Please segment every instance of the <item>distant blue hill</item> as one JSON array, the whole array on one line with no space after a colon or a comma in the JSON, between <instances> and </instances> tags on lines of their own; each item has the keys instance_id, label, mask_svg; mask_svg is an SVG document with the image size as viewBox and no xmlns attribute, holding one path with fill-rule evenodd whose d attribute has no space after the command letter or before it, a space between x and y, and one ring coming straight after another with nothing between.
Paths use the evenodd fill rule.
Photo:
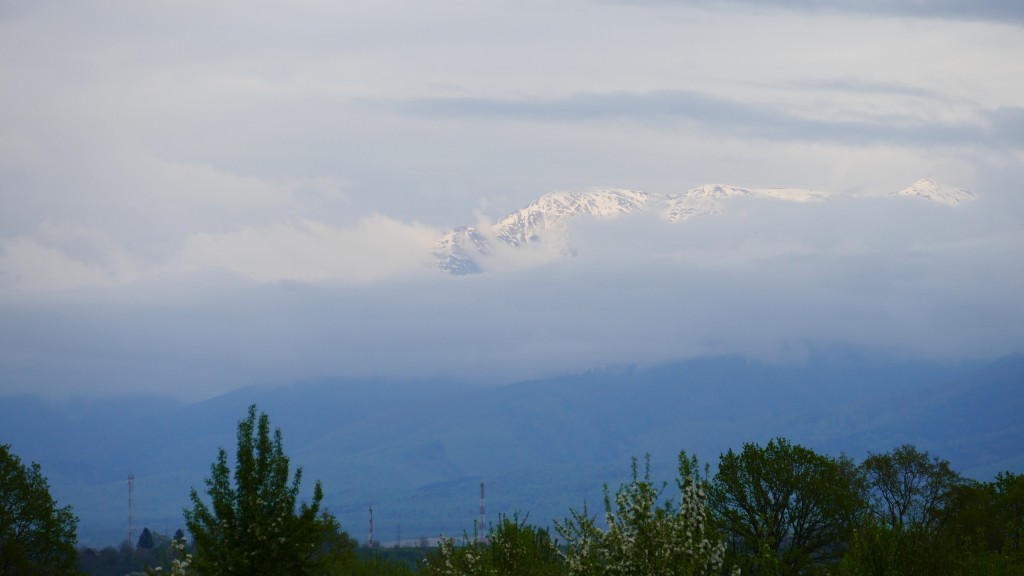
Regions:
<instances>
[{"instance_id":1,"label":"distant blue hill","mask_svg":"<svg viewBox=\"0 0 1024 576\"><path fill-rule=\"evenodd\" d=\"M515 512L529 513L531 523L546 524L585 502L599 509L602 484L616 485L628 476L631 457L651 454L656 477L671 481L679 449L696 455L714 467L721 451L781 435L831 455L843 452L860 461L868 452L883 452L907 442L951 461L955 470L984 479L1001 470L1024 471L1024 428L1017 412L1024 403L1024 355L988 362L910 361L834 351L817 353L800 363L765 363L730 357L708 358L648 368L617 368L501 386L461 386L443 382L320 381L246 389L194 404L147 397L97 398L56 403L29 396L0 398L0 440L25 460L40 462L60 503L70 503L81 518L80 542L94 546L114 544L126 537L127 474L135 474L134 525L169 534L181 526L190 487L200 488L221 445L233 456L236 423L255 402L283 432L286 453L305 470L304 488L321 479L329 506L356 539L366 540L367 507L374 506L378 540L409 539L470 531L479 512L479 484L486 481L488 518Z\"/></svg>"}]
</instances>

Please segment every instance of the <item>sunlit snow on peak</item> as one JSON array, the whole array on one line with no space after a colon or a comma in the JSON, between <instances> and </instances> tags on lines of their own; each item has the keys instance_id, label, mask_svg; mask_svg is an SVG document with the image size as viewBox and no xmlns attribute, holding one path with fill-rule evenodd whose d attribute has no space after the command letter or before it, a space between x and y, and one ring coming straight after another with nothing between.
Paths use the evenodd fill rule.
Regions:
<instances>
[{"instance_id":1,"label":"sunlit snow on peak","mask_svg":"<svg viewBox=\"0 0 1024 576\"><path fill-rule=\"evenodd\" d=\"M956 188L952 186L940 184L933 180L929 179L920 179L910 186L895 194L899 196L920 198L950 206L957 206L975 200L976 196L970 192Z\"/></svg>"},{"instance_id":2,"label":"sunlit snow on peak","mask_svg":"<svg viewBox=\"0 0 1024 576\"><path fill-rule=\"evenodd\" d=\"M513 248L546 245L564 256L576 253L570 242L570 224L580 218L605 219L646 212L669 224L679 223L699 217L725 213L731 203L749 199L795 203L821 202L837 197L834 193L798 188L749 188L718 184L705 184L676 194L658 195L630 189L596 188L580 192L558 191L545 194L521 209L511 213L493 224L458 228L443 235L435 245L434 254L441 269L454 274L469 274L484 271L480 263L499 247ZM975 199L973 194L923 178L910 187L891 195L918 197L953 206Z\"/></svg>"}]
</instances>

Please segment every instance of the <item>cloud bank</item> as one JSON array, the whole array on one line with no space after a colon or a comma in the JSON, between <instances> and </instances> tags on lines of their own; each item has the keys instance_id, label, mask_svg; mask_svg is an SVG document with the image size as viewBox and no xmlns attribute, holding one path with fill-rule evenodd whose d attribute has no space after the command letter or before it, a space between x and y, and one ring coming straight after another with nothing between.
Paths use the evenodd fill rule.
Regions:
<instances>
[{"instance_id":1,"label":"cloud bank","mask_svg":"<svg viewBox=\"0 0 1024 576\"><path fill-rule=\"evenodd\" d=\"M778 361L797 360L818 347L850 346L886 354L951 358L984 358L1015 352L1024 342L1024 308L1017 297L1024 285L1024 272L1009 264L1024 258L1024 232L1013 223L987 217L987 213L1012 207L988 200L954 208L914 198L845 198L817 203L784 203L763 199L732 202L725 213L671 225L650 214L580 223L571 230L575 257L554 257L542 247L517 253L515 265L501 266L509 256L501 253L478 276L450 277L419 261L423 231L381 218L360 224L374 231L353 244L358 231L335 232L314 223L191 240L184 253L219 263L201 268L195 259L175 277L125 283L99 291L23 294L4 303L3 362L12 390L39 387L71 394L84 384L96 390L157 389L188 397L200 397L247 383L350 376L451 382L497 383L611 365L658 363L710 354L737 354ZM346 255L346 246L365 251Z\"/></svg>"},{"instance_id":2,"label":"cloud bank","mask_svg":"<svg viewBox=\"0 0 1024 576\"><path fill-rule=\"evenodd\" d=\"M608 364L657 362L715 352L797 358L806 348L835 342L917 355L986 356L1021 350L1020 266L1024 215L1019 190L1024 177L1024 87L1017 56L1024 52L1021 12L1013 2L616 2L573 0L554 11L549 3L359 1L342 3L65 1L7 2L0 9L0 347L0 394L37 389L63 395L141 389L198 398L257 381L360 375L496 382ZM501 217L549 191L623 186L665 196L710 182L832 191L844 200L811 205L737 203L721 216L670 227L639 218L573 228L570 260L549 245L493 253L486 275L451 278L431 269L431 243L445 229ZM925 176L973 191L980 200L957 209L883 197Z\"/></svg>"}]
</instances>

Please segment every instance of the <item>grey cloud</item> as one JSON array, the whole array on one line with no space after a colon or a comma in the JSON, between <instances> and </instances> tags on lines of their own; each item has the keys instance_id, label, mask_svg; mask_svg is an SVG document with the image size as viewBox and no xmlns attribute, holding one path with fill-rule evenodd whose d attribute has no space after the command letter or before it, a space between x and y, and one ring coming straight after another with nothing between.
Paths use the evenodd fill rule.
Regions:
<instances>
[{"instance_id":1,"label":"grey cloud","mask_svg":"<svg viewBox=\"0 0 1024 576\"><path fill-rule=\"evenodd\" d=\"M1020 148L1024 142L1024 107L1004 107L989 113L988 118L991 123L994 138L1001 143Z\"/></svg>"},{"instance_id":2,"label":"grey cloud","mask_svg":"<svg viewBox=\"0 0 1024 576\"><path fill-rule=\"evenodd\" d=\"M653 362L716 351L771 355L806 341L832 341L924 353L981 355L1022 348L1021 279L1023 206L992 203L1019 195L1022 110L1013 77L1019 29L973 25L909 26L876 18L778 18L763 5L811 11L811 3L736 2L741 11L664 11L577 5L557 13L538 1L508 7L457 4L393 11L386 6L252 3L24 2L0 3L3 82L0 94L0 393L41 388L61 392L164 388L188 396L209 395L247 383L349 375L456 378L496 382L614 363ZM351 266L347 253L406 270L395 232L372 225L385 239L360 233L366 214L383 214L408 230L473 224L475 208L497 218L549 190L618 185L666 195L712 180L747 186L795 186L832 191L894 191L921 177L933 177L979 193L978 203L961 211L897 201L877 210L861 204L780 207L741 205L730 215L670 228L637 221L577 232L577 258L527 264L514 271L455 279L428 270L343 284L317 280ZM1015 4L935 3L934 16L1020 20ZM852 1L826 4L832 12L910 14L908 1L866 8ZM37 273L41 285L55 276L70 277L62 292L11 288L25 269ZM842 115L762 103L789 100L791 87L800 102L854 103ZM225 261L243 259L255 282L216 271ZM548 98L427 98L447 94L555 94ZM308 220L328 228L327 242L307 244ZM878 49L862 59L862 41L872 34L886 35ZM252 274L267 267L274 273L305 262L298 274ZM916 48L906 61L889 55L903 46ZM241 250L226 250L227 241L249 235ZM891 79L918 79L936 94ZM182 250L194 265L175 267ZM989 108L956 99L967 93ZM801 36L813 25L812 45Z\"/></svg>"},{"instance_id":3,"label":"grey cloud","mask_svg":"<svg viewBox=\"0 0 1024 576\"><path fill-rule=\"evenodd\" d=\"M941 146L986 145L992 138L992 129L983 123L928 122L920 119L893 114L869 116L857 121L817 119L806 117L792 112L691 91L657 91L643 93L631 92L583 93L563 98L550 99L428 98L394 103L395 108L405 113L424 116L501 118L520 121L555 122L610 120L632 121L673 128L666 121L688 122L709 130L766 139L822 141L859 145L881 143L924 147ZM983 112L983 116L994 119L1012 115L1012 111ZM1014 145L1021 145L1021 139L1013 131Z\"/></svg>"},{"instance_id":4,"label":"grey cloud","mask_svg":"<svg viewBox=\"0 0 1024 576\"><path fill-rule=\"evenodd\" d=\"M957 0L618 0L620 4L638 4L667 3L685 6L694 6L718 8L727 7L740 7L757 9L772 8L811 13L855 13L869 15L986 21L1024 26L1024 5L1015 0L978 0L969 2Z\"/></svg>"},{"instance_id":5,"label":"grey cloud","mask_svg":"<svg viewBox=\"0 0 1024 576\"><path fill-rule=\"evenodd\" d=\"M826 79L805 79L787 83L788 86L798 89L807 89L854 93L883 94L920 98L935 101L941 101L948 100L948 97L938 92L910 85L890 82L882 82L851 78L830 78Z\"/></svg>"}]
</instances>

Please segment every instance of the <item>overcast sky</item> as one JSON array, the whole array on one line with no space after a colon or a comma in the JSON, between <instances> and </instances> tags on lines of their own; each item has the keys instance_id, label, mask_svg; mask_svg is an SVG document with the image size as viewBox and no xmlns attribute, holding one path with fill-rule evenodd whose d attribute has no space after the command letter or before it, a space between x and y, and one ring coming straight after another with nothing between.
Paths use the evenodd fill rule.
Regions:
<instances>
[{"instance_id":1,"label":"overcast sky","mask_svg":"<svg viewBox=\"0 0 1024 576\"><path fill-rule=\"evenodd\" d=\"M1017 0L648 1L259 1L9 0L0 4L0 394L39 390L57 395L142 390L200 399L241 385L337 376L418 377L492 383L616 364L655 363L712 353L795 360L814 347L840 345L937 358L985 358L1024 351L1024 7ZM804 188L834 193L838 199L818 204L738 203L723 215L664 226L642 218L576 230L573 259L526 251L509 266L472 277L450 277L430 268L429 248L444 229L497 219L547 192L607 186L671 195L705 183ZM886 196L926 177L973 192L978 200L957 208Z\"/></svg>"}]
</instances>

